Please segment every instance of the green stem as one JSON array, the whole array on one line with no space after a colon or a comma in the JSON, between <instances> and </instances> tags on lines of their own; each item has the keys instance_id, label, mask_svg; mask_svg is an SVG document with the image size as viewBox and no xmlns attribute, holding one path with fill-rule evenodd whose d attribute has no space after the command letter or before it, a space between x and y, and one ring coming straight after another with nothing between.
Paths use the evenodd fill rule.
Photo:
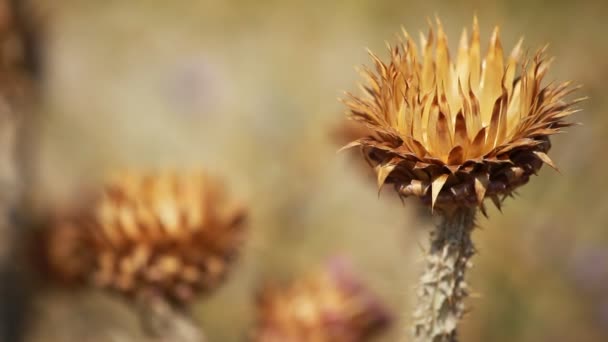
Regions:
<instances>
[{"instance_id":1,"label":"green stem","mask_svg":"<svg viewBox=\"0 0 608 342\"><path fill-rule=\"evenodd\" d=\"M415 341L422 342L457 342L457 326L465 312L465 300L469 293L465 278L466 270L471 267L470 259L475 253L475 248L471 239L471 234L474 228L474 223L476 208L454 208L448 211L443 211L439 214L440 221L430 235L430 248L426 256L426 268L420 279L418 297L418 304L414 316L415 332Z\"/></svg>"}]
</instances>

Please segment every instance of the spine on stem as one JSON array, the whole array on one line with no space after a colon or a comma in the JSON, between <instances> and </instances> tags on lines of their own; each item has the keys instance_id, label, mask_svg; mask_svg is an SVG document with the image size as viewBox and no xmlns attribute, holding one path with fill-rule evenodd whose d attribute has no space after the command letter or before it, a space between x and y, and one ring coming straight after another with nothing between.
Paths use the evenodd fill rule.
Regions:
<instances>
[{"instance_id":1,"label":"spine on stem","mask_svg":"<svg viewBox=\"0 0 608 342\"><path fill-rule=\"evenodd\" d=\"M476 252L471 238L471 234L474 228L475 208L460 207L449 210L444 210L439 213L440 220L430 235L430 247L426 257L426 264L424 272L420 278L418 292L418 303L414 316L415 342L457 342L457 326L465 312L465 300L469 293L465 279L466 270L472 266L470 259Z\"/></svg>"}]
</instances>

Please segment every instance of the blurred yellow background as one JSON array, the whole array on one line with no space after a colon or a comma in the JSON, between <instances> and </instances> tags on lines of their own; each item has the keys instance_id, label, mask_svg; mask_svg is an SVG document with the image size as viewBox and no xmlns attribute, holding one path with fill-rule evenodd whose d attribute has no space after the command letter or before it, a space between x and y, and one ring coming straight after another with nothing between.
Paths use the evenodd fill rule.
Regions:
<instances>
[{"instance_id":1,"label":"blurred yellow background","mask_svg":"<svg viewBox=\"0 0 608 342\"><path fill-rule=\"evenodd\" d=\"M109 171L122 167L204 167L226 178L234 194L250 202L252 217L246 250L224 288L197 303L194 312L210 341L242 341L253 323L253 294L265 279L285 279L305 273L336 253L350 258L363 277L401 318L378 341L396 341L408 327L417 275L421 267L421 249L431 223L410 200L403 205L387 190L378 198L375 185L347 155L335 155L338 147L331 133L344 119L344 108L336 99L345 90L354 90L358 76L353 67L368 62L367 47L385 57L384 41L393 42L402 25L410 32L427 31L426 17L441 16L453 51L463 25L469 27L476 12L482 29L482 44L487 44L493 25L499 24L505 50L509 51L521 35L530 52L549 42L549 54L557 57L547 79L572 80L585 86L577 95L590 97L574 120L584 123L553 139L551 155L562 173L546 168L505 205L502 214L493 208L474 235L479 251L470 279L477 296L469 300L472 311L464 321L462 341L608 341L608 222L608 184L606 180L608 121L605 116L608 68L607 1L522 0L506 1L373 1L218 1L83 1L61 0L52 5L48 39L39 157L40 198L45 202L68 196L78 185L99 179ZM35 304L36 324L28 334L28 341L137 341L136 322L124 303L99 294L52 292Z\"/></svg>"}]
</instances>

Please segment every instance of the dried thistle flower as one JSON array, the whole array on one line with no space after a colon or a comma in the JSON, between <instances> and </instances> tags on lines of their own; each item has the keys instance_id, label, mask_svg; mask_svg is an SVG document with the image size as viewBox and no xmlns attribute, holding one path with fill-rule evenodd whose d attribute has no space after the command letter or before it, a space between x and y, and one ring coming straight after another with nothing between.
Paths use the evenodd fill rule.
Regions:
<instances>
[{"instance_id":1,"label":"dried thistle flower","mask_svg":"<svg viewBox=\"0 0 608 342\"><path fill-rule=\"evenodd\" d=\"M333 262L326 269L295 281L288 287L267 286L259 295L257 309L258 322L252 340L258 342L348 342L365 341L384 329L391 320L387 311L377 298L356 279L348 266L341 262Z\"/></svg>"},{"instance_id":2,"label":"dried thistle flower","mask_svg":"<svg viewBox=\"0 0 608 342\"><path fill-rule=\"evenodd\" d=\"M465 29L462 34L455 63L450 58L447 45L447 37L437 19L437 39L431 26L428 37L421 37L421 54L413 40L404 29L404 40L390 49L390 61L386 64L370 51L376 71L364 68L362 73L368 82L363 87L366 96L348 95L344 102L350 110L351 118L366 124L375 134L351 142L347 147L360 146L366 158L376 170L379 186L390 182L402 196L416 196L433 205L482 205L483 199L489 197L497 203L506 195L527 182L530 175L535 174L544 162L555 167L546 153L550 149L549 137L570 124L563 120L576 111L571 107L581 100L566 101L564 97L576 89L570 82L541 85L552 61L545 56L545 48L540 49L532 59L522 58L522 40L519 41L505 61L498 28L494 30L486 57L482 59L480 53L480 36L478 22L475 18L470 43Z\"/></svg>"},{"instance_id":3,"label":"dried thistle flower","mask_svg":"<svg viewBox=\"0 0 608 342\"><path fill-rule=\"evenodd\" d=\"M129 295L138 295L144 292L152 292L175 303L186 303L196 294L204 293L218 286L223 279L243 240L245 212L244 207L228 198L221 183L203 172L188 174L165 173L159 174L123 173L105 185L102 193L84 213L78 212L70 218L57 221L47 244L49 261L57 272L65 278L90 281L98 287L107 288Z\"/></svg>"},{"instance_id":4,"label":"dried thistle flower","mask_svg":"<svg viewBox=\"0 0 608 342\"><path fill-rule=\"evenodd\" d=\"M363 123L373 131L369 136L355 140L343 148L359 146L366 160L375 170L379 187L386 183L393 184L399 196L417 196L433 208L441 221L432 234L426 269L420 280L419 304L415 314L415 336L418 341L456 341L456 327L464 312L464 299L468 293L464 276L475 250L471 238L477 207L485 214L484 199L489 197L499 209L501 202L518 187L528 182L530 176L536 173L544 163L556 168L547 154L550 147L549 136L560 132L562 128L572 125L563 120L578 110L572 108L583 99L569 101L564 98L576 89L570 82L541 84L553 60L545 57L545 48L539 49L532 59L522 57L522 40L519 41L505 61L498 28L494 29L486 57L481 58L479 25L475 17L470 43L465 29L462 34L455 63L451 60L447 45L447 37L438 18L436 40L432 24L427 38L421 35L420 51L405 29L399 44L389 48L390 58L387 64L370 52L376 71L365 68L361 71L368 83L362 86L364 96L349 95L343 101L349 109L351 118Z\"/></svg>"}]
</instances>

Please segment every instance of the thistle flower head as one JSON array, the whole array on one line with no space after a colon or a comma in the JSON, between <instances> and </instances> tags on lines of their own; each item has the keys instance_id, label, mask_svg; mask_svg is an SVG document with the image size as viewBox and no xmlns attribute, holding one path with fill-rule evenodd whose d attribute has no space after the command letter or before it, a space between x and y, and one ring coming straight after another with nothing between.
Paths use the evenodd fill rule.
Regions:
<instances>
[{"instance_id":1,"label":"thistle flower head","mask_svg":"<svg viewBox=\"0 0 608 342\"><path fill-rule=\"evenodd\" d=\"M352 142L345 147L359 146L367 160L375 169L379 186L391 182L401 196L414 195L433 205L481 206L484 198L489 197L497 203L516 188L526 183L530 175L536 173L544 162L554 166L546 153L550 147L549 136L570 125L562 120L576 111L571 108L580 100L566 101L564 97L576 89L569 82L542 84L552 60L545 57L545 48L539 49L532 58L525 58L521 39L505 58L499 36L499 29L495 27L486 56L481 57L479 25L475 17L470 39L465 28L461 37L456 58L450 58L447 37L438 18L435 31L432 24L427 37L421 35L419 47L405 30L399 43L389 48L390 58L386 63L370 52L375 69L363 68L362 74L366 81L362 88L364 94L360 97L349 93L343 101L348 108L351 118L363 123L374 131L371 135Z\"/></svg>"},{"instance_id":2,"label":"thistle flower head","mask_svg":"<svg viewBox=\"0 0 608 342\"><path fill-rule=\"evenodd\" d=\"M90 282L99 287L106 288L128 295L152 292L181 305L197 294L204 293L218 286L225 276L243 241L245 211L244 207L227 196L223 184L218 180L202 172L184 174L168 173L151 174L127 172L120 174L105 185L101 193L89 207L73 215L73 219L65 219L56 223L49 244L54 265L75 265L69 268L63 267L56 268L72 279L77 278ZM61 243L68 248L62 253L55 252Z\"/></svg>"},{"instance_id":3,"label":"thistle flower head","mask_svg":"<svg viewBox=\"0 0 608 342\"><path fill-rule=\"evenodd\" d=\"M352 342L363 341L382 330L390 322L390 316L378 299L355 277L344 263L338 261L331 263L327 269L297 280L287 287L268 286L261 292L258 302L258 321L252 340L257 342L302 341L333 342Z\"/></svg>"}]
</instances>

